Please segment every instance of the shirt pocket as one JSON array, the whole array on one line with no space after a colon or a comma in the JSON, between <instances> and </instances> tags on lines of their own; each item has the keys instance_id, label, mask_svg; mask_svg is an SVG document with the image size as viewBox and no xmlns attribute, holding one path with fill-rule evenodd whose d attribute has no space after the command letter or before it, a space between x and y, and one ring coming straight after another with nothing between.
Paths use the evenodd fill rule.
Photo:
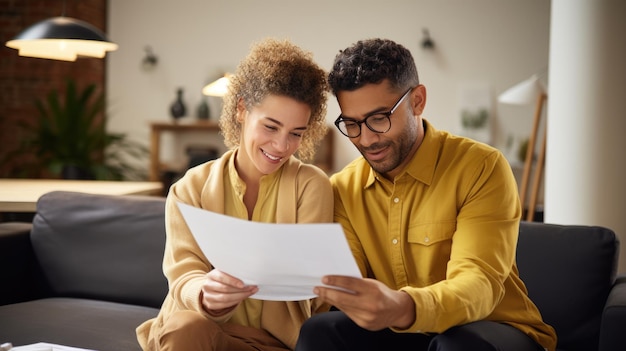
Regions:
<instances>
[{"instance_id":1,"label":"shirt pocket","mask_svg":"<svg viewBox=\"0 0 626 351\"><path fill-rule=\"evenodd\" d=\"M414 273L408 277L410 286L423 287L431 285L445 279L447 264L450 258L452 245L452 240L456 227L456 222L450 221L448 222L424 223L410 226L408 232L408 247L409 253L406 258L407 269Z\"/></svg>"},{"instance_id":2,"label":"shirt pocket","mask_svg":"<svg viewBox=\"0 0 626 351\"><path fill-rule=\"evenodd\" d=\"M410 226L408 232L408 242L412 244L416 244L428 247L436 245L447 241L451 241L456 228L456 222L452 221L448 222L441 222L417 224Z\"/></svg>"}]
</instances>

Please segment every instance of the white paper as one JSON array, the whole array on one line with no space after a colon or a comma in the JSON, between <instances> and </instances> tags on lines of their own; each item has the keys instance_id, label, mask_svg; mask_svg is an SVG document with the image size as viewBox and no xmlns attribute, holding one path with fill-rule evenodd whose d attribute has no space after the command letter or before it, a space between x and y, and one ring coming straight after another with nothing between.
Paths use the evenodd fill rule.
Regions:
<instances>
[{"instance_id":1,"label":"white paper","mask_svg":"<svg viewBox=\"0 0 626 351\"><path fill-rule=\"evenodd\" d=\"M358 267L352 255L342 229L338 223L297 224L282 224L253 222L212 212L181 203L177 204L187 224L203 253L215 268L240 279L247 285L258 285L259 291L251 297L266 300L289 301L303 300L315 297L313 287L322 285L321 278L325 275L339 275L361 277Z\"/></svg>"},{"instance_id":2,"label":"white paper","mask_svg":"<svg viewBox=\"0 0 626 351\"><path fill-rule=\"evenodd\" d=\"M79 348L72 347L61 345L41 342L39 343L21 346L17 346L10 349L12 351L70 351L94 351L94 350Z\"/></svg>"}]
</instances>

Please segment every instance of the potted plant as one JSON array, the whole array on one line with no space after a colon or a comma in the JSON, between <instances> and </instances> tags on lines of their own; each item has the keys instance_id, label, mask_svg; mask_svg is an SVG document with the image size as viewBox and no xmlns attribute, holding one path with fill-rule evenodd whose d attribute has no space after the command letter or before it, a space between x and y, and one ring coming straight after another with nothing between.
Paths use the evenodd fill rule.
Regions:
<instances>
[{"instance_id":1,"label":"potted plant","mask_svg":"<svg viewBox=\"0 0 626 351\"><path fill-rule=\"evenodd\" d=\"M145 179L147 173L136 165L149 154L146 147L127 138L125 134L107 132L105 110L106 106L103 92L96 94L96 84L90 84L80 91L72 79L67 79L64 100L55 89L49 93L45 99L38 99L35 103L39 113L36 122L31 124L21 123L25 135L19 148L10 154L15 157L31 155L31 161L23 169L38 170L46 170L51 176L68 179L131 180Z\"/></svg>"}]
</instances>

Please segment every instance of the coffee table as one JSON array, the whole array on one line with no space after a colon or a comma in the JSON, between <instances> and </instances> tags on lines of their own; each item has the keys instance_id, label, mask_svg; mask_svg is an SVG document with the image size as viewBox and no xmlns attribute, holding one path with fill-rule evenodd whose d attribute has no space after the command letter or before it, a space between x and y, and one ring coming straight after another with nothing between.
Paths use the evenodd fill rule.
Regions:
<instances>
[{"instance_id":1,"label":"coffee table","mask_svg":"<svg viewBox=\"0 0 626 351\"><path fill-rule=\"evenodd\" d=\"M97 194L114 195L154 195L158 196L162 194L163 186L161 182L151 181L110 181L88 180L32 179L0 179L0 212L35 212L37 201L41 195L53 191L72 191Z\"/></svg>"}]
</instances>

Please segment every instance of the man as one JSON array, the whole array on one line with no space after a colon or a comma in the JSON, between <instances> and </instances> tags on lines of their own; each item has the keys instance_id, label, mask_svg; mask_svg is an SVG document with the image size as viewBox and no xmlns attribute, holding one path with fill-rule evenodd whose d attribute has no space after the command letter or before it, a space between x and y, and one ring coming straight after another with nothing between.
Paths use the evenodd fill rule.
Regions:
<instances>
[{"instance_id":1,"label":"man","mask_svg":"<svg viewBox=\"0 0 626 351\"><path fill-rule=\"evenodd\" d=\"M422 116L426 101L426 89L419 82L414 60L406 48L389 40L372 39L359 42L337 54L328 81L342 111L335 124L363 155L331 177L335 195L335 220L341 224L364 278L325 276L322 283L350 291L317 286L314 293L338 310L316 316L306 322L301 330L296 351L368 350L514 350L524 351L555 350L556 336L553 328L543 322L540 313L529 297L516 267L515 256L521 209L515 181L508 163L499 151L487 145L438 130Z\"/></svg>"}]
</instances>

